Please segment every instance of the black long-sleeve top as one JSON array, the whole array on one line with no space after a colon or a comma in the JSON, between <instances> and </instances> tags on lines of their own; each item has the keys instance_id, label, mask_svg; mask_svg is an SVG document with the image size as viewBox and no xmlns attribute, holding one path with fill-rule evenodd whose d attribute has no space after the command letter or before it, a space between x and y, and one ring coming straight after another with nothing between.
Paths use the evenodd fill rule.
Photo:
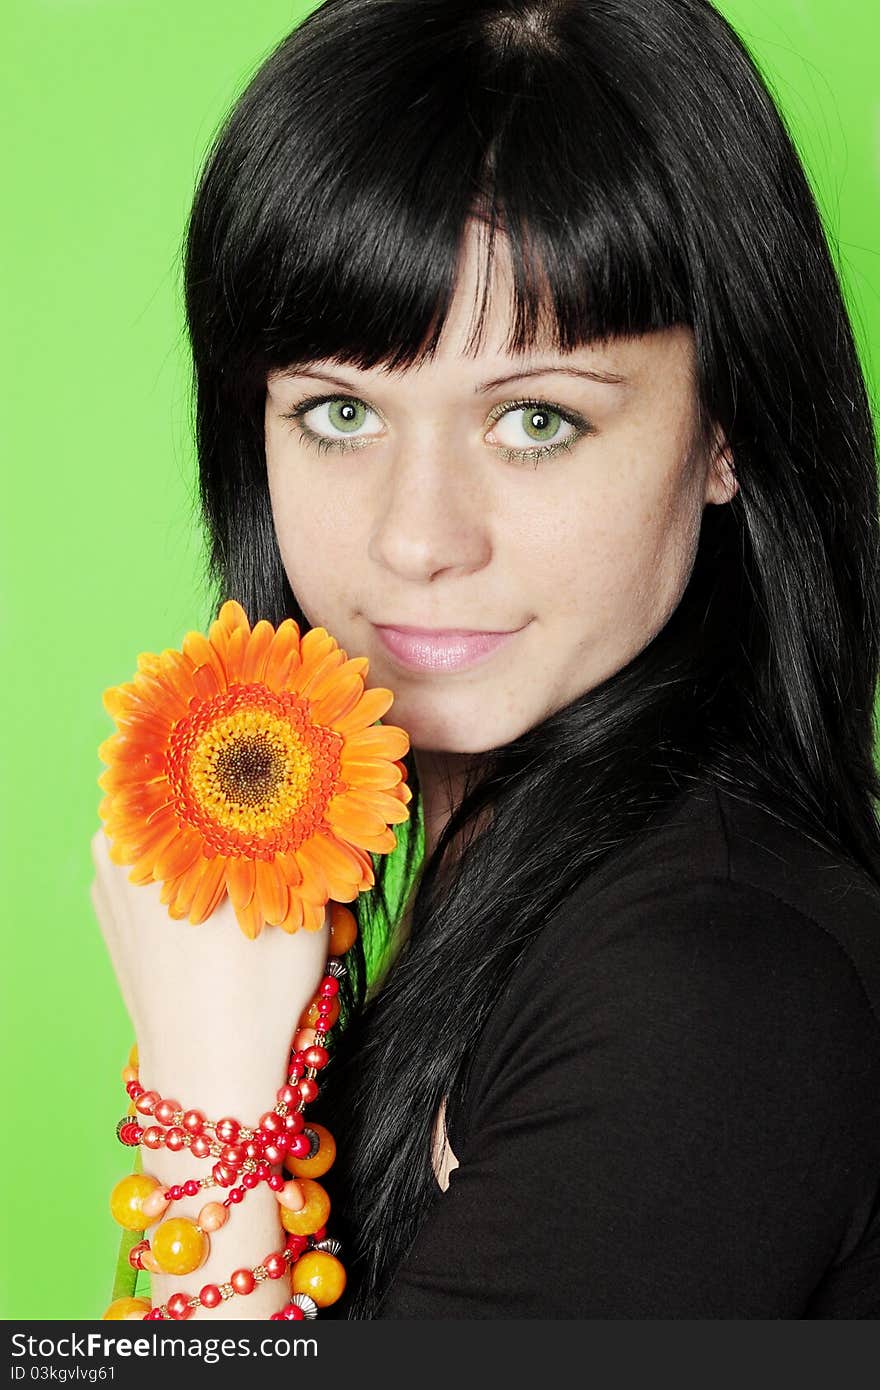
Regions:
<instances>
[{"instance_id":1,"label":"black long-sleeve top","mask_svg":"<svg viewBox=\"0 0 880 1390\"><path fill-rule=\"evenodd\" d=\"M458 1162L391 1286L378 1316L392 1318L864 1319L880 1316L880 894L868 876L764 811L712 787L682 797L653 830L616 854L573 893L536 938L482 1033L462 1103L446 1113L448 1138Z\"/></svg>"}]
</instances>

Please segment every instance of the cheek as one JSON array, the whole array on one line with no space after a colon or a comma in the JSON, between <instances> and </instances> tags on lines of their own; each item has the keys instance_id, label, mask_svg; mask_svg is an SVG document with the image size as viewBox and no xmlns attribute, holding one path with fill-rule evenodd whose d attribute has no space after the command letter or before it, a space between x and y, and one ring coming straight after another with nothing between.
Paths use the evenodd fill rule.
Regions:
<instances>
[{"instance_id":1,"label":"cheek","mask_svg":"<svg viewBox=\"0 0 880 1390\"><path fill-rule=\"evenodd\" d=\"M274 466L269 455L268 480L273 522L282 563L289 583L310 625L323 626L343 644L349 636L347 624L359 592L366 544L366 511L363 504L351 499L320 470Z\"/></svg>"}]
</instances>

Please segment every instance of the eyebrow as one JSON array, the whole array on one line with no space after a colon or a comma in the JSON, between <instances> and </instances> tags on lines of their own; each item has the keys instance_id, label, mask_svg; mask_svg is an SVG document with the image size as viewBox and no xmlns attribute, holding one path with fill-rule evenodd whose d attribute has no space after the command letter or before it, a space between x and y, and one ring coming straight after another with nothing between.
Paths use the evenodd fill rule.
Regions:
<instances>
[{"instance_id":1,"label":"eyebrow","mask_svg":"<svg viewBox=\"0 0 880 1390\"><path fill-rule=\"evenodd\" d=\"M474 388L475 394L482 394L517 380L551 374L559 374L570 375L608 385L627 385L627 378L619 374L601 370L541 365L480 383ZM283 377L296 377L300 376L329 382L351 392L357 391L357 385L329 373L312 371L294 365L279 373Z\"/></svg>"}]
</instances>

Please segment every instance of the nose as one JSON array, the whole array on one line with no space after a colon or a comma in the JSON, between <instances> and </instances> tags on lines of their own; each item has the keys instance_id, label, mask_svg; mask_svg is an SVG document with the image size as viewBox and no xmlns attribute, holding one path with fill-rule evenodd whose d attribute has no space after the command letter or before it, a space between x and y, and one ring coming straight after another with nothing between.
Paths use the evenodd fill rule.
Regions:
<instances>
[{"instance_id":1,"label":"nose","mask_svg":"<svg viewBox=\"0 0 880 1390\"><path fill-rule=\"evenodd\" d=\"M487 565L491 555L488 499L478 473L477 461L469 457L467 449L435 434L417 440L401 441L388 461L369 545L369 558L408 581L425 582L445 573L470 573Z\"/></svg>"}]
</instances>

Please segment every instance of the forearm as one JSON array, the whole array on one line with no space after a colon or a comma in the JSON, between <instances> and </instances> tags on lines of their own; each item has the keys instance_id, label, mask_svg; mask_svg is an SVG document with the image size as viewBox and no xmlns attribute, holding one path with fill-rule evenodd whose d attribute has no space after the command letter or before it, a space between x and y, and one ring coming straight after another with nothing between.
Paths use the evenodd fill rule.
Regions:
<instances>
[{"instance_id":1,"label":"forearm","mask_svg":"<svg viewBox=\"0 0 880 1390\"><path fill-rule=\"evenodd\" d=\"M261 1115L274 1107L277 1089L286 1081L286 1055L272 1063L243 1046L219 1053L215 1042L212 1057L198 1055L183 1057L160 1050L140 1058L141 1082L164 1097L178 1101L184 1109L196 1108L213 1121L229 1115L254 1128ZM261 1182L239 1203L229 1205L227 1223L209 1234L210 1249L204 1263L187 1275L150 1274L153 1306L160 1306L178 1290L195 1297L206 1284L226 1285L234 1270L256 1268L268 1254L284 1249L286 1234L281 1224L278 1200L265 1182ZM266 1319L290 1300L289 1277L259 1281L251 1294L227 1298L214 1309L198 1307L193 1318ZM196 1158L187 1147L175 1153L164 1147L143 1150L143 1169L166 1187L209 1176L216 1158ZM212 1185L174 1201L159 1218L185 1217L195 1222L206 1204L223 1203L228 1197L230 1188ZM158 1221L146 1230L144 1239L151 1240ZM149 1126L149 1117L143 1116L140 1123Z\"/></svg>"}]
</instances>

